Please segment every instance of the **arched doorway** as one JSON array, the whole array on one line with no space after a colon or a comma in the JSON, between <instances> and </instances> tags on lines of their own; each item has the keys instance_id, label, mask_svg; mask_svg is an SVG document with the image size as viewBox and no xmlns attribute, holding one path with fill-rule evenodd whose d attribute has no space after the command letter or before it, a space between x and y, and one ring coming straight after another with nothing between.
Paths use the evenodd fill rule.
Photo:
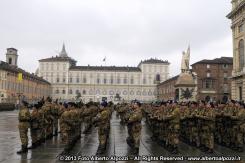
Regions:
<instances>
[{"instance_id":1,"label":"arched doorway","mask_svg":"<svg viewBox=\"0 0 245 163\"><path fill-rule=\"evenodd\" d=\"M211 100L210 96L206 96L205 99L206 102L209 102Z\"/></svg>"},{"instance_id":2,"label":"arched doorway","mask_svg":"<svg viewBox=\"0 0 245 163\"><path fill-rule=\"evenodd\" d=\"M223 95L222 102L226 103L228 101L228 97L225 95L224 97Z\"/></svg>"}]
</instances>

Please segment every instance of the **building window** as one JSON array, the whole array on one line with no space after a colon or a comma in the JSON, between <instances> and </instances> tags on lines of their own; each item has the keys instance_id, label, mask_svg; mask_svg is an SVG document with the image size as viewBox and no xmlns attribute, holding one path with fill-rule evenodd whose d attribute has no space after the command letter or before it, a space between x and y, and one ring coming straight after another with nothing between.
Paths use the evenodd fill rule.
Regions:
<instances>
[{"instance_id":1,"label":"building window","mask_svg":"<svg viewBox=\"0 0 245 163\"><path fill-rule=\"evenodd\" d=\"M130 95L134 95L134 91L130 91Z\"/></svg>"},{"instance_id":2,"label":"building window","mask_svg":"<svg viewBox=\"0 0 245 163\"><path fill-rule=\"evenodd\" d=\"M59 78L58 79L57 77L56 82L59 83Z\"/></svg>"},{"instance_id":3,"label":"building window","mask_svg":"<svg viewBox=\"0 0 245 163\"><path fill-rule=\"evenodd\" d=\"M86 83L87 81L85 76L83 79L83 83Z\"/></svg>"},{"instance_id":4,"label":"building window","mask_svg":"<svg viewBox=\"0 0 245 163\"><path fill-rule=\"evenodd\" d=\"M83 92L83 95L86 95L86 90L83 90L82 94Z\"/></svg>"},{"instance_id":5,"label":"building window","mask_svg":"<svg viewBox=\"0 0 245 163\"><path fill-rule=\"evenodd\" d=\"M110 95L114 95L114 91L110 90L112 91L109 91L109 93Z\"/></svg>"},{"instance_id":6,"label":"building window","mask_svg":"<svg viewBox=\"0 0 245 163\"><path fill-rule=\"evenodd\" d=\"M137 91L137 95L141 95L141 91Z\"/></svg>"},{"instance_id":7,"label":"building window","mask_svg":"<svg viewBox=\"0 0 245 163\"><path fill-rule=\"evenodd\" d=\"M127 95L127 91L125 91L127 90L123 91L123 95Z\"/></svg>"},{"instance_id":8,"label":"building window","mask_svg":"<svg viewBox=\"0 0 245 163\"><path fill-rule=\"evenodd\" d=\"M131 82L129 83L134 84L134 80L135 79L131 78Z\"/></svg>"},{"instance_id":9,"label":"building window","mask_svg":"<svg viewBox=\"0 0 245 163\"><path fill-rule=\"evenodd\" d=\"M203 84L203 88L207 89L211 89L214 88L214 84L215 84L214 80L210 79L205 79L207 80L204 80Z\"/></svg>"},{"instance_id":10,"label":"building window","mask_svg":"<svg viewBox=\"0 0 245 163\"><path fill-rule=\"evenodd\" d=\"M65 94L67 92L64 90L62 90L62 94Z\"/></svg>"},{"instance_id":11,"label":"building window","mask_svg":"<svg viewBox=\"0 0 245 163\"><path fill-rule=\"evenodd\" d=\"M73 94L73 92L71 88L69 91L69 94Z\"/></svg>"},{"instance_id":12,"label":"building window","mask_svg":"<svg viewBox=\"0 0 245 163\"><path fill-rule=\"evenodd\" d=\"M224 84L223 86L224 90L224 93L229 93L228 90L228 84Z\"/></svg>"},{"instance_id":13,"label":"building window","mask_svg":"<svg viewBox=\"0 0 245 163\"><path fill-rule=\"evenodd\" d=\"M244 24L242 24L238 26L238 29L239 33L243 32L244 30Z\"/></svg>"},{"instance_id":14,"label":"building window","mask_svg":"<svg viewBox=\"0 0 245 163\"><path fill-rule=\"evenodd\" d=\"M207 69L210 69L210 65L208 63L207 65Z\"/></svg>"},{"instance_id":15,"label":"building window","mask_svg":"<svg viewBox=\"0 0 245 163\"><path fill-rule=\"evenodd\" d=\"M11 66L12 62L12 58L9 58L8 62Z\"/></svg>"},{"instance_id":16,"label":"building window","mask_svg":"<svg viewBox=\"0 0 245 163\"><path fill-rule=\"evenodd\" d=\"M146 79L144 78L143 80L143 84L146 84Z\"/></svg>"},{"instance_id":17,"label":"building window","mask_svg":"<svg viewBox=\"0 0 245 163\"><path fill-rule=\"evenodd\" d=\"M243 39L239 41L238 51L239 55L239 64L240 62L239 66L240 70L242 70L244 66L244 40Z\"/></svg>"},{"instance_id":18,"label":"building window","mask_svg":"<svg viewBox=\"0 0 245 163\"><path fill-rule=\"evenodd\" d=\"M56 90L55 93L58 94L59 94L59 90Z\"/></svg>"},{"instance_id":19,"label":"building window","mask_svg":"<svg viewBox=\"0 0 245 163\"><path fill-rule=\"evenodd\" d=\"M121 81L119 77L117 80L117 84L120 84Z\"/></svg>"},{"instance_id":20,"label":"building window","mask_svg":"<svg viewBox=\"0 0 245 163\"><path fill-rule=\"evenodd\" d=\"M104 77L104 85L105 83L106 85L107 81Z\"/></svg>"},{"instance_id":21,"label":"building window","mask_svg":"<svg viewBox=\"0 0 245 163\"><path fill-rule=\"evenodd\" d=\"M80 82L79 77L76 78L76 79L77 84L78 83Z\"/></svg>"},{"instance_id":22,"label":"building window","mask_svg":"<svg viewBox=\"0 0 245 163\"><path fill-rule=\"evenodd\" d=\"M124 84L127 84L127 78L124 78L123 82L124 80Z\"/></svg>"},{"instance_id":23,"label":"building window","mask_svg":"<svg viewBox=\"0 0 245 163\"><path fill-rule=\"evenodd\" d=\"M226 72L224 72L224 78L227 79L228 77L228 73Z\"/></svg>"},{"instance_id":24,"label":"building window","mask_svg":"<svg viewBox=\"0 0 245 163\"><path fill-rule=\"evenodd\" d=\"M79 94L81 92L78 90L76 90L76 94Z\"/></svg>"},{"instance_id":25,"label":"building window","mask_svg":"<svg viewBox=\"0 0 245 163\"><path fill-rule=\"evenodd\" d=\"M160 82L160 74L157 74L156 77L156 81L159 82Z\"/></svg>"},{"instance_id":26,"label":"building window","mask_svg":"<svg viewBox=\"0 0 245 163\"><path fill-rule=\"evenodd\" d=\"M223 69L227 69L228 68L228 64L223 64Z\"/></svg>"},{"instance_id":27,"label":"building window","mask_svg":"<svg viewBox=\"0 0 245 163\"><path fill-rule=\"evenodd\" d=\"M72 83L72 77L70 77L69 82Z\"/></svg>"},{"instance_id":28,"label":"building window","mask_svg":"<svg viewBox=\"0 0 245 163\"><path fill-rule=\"evenodd\" d=\"M100 80L101 79L97 78L97 84L100 84Z\"/></svg>"},{"instance_id":29,"label":"building window","mask_svg":"<svg viewBox=\"0 0 245 163\"><path fill-rule=\"evenodd\" d=\"M65 77L64 79L63 77L63 83L67 82L66 81Z\"/></svg>"},{"instance_id":30,"label":"building window","mask_svg":"<svg viewBox=\"0 0 245 163\"><path fill-rule=\"evenodd\" d=\"M210 72L207 72L207 78L211 77L211 76Z\"/></svg>"}]
</instances>

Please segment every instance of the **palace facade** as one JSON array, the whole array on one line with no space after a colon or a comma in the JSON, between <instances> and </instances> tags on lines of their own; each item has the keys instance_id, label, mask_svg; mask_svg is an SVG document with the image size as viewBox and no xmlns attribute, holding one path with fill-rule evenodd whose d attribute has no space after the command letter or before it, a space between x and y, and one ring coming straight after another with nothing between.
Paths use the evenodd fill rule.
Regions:
<instances>
[{"instance_id":1,"label":"palace facade","mask_svg":"<svg viewBox=\"0 0 245 163\"><path fill-rule=\"evenodd\" d=\"M130 101L136 99L142 101L151 101L157 99L157 91L156 87L158 83L165 81L169 76L169 62L164 60L152 59L145 60L140 62L137 67L132 67L126 66L122 67L116 66L77 66L75 60L68 56L64 44L62 50L58 56L39 60L39 67L37 72L40 77L50 82L52 88L51 92L52 97L64 100L83 100L84 102L93 101L100 101L105 98L109 101Z\"/></svg>"}]
</instances>

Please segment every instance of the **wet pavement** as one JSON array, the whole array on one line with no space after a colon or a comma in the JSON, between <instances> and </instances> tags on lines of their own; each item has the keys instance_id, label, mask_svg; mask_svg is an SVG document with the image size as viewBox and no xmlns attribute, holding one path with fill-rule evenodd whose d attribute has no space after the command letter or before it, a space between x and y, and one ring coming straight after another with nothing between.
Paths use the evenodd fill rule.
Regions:
<instances>
[{"instance_id":1,"label":"wet pavement","mask_svg":"<svg viewBox=\"0 0 245 163\"><path fill-rule=\"evenodd\" d=\"M63 162L59 160L65 158L58 155L63 151L64 145L60 141L60 137L55 137L51 140L49 140L41 146L33 150L29 150L27 154L17 155L16 152L20 147L20 142L18 130L18 111L11 111L9 112L0 112L0 163L39 163L43 162L48 163ZM142 127L141 141L139 155L142 156L180 156L178 157L187 156L240 156L243 161L239 162L245 162L245 152L240 153L232 150L228 148L217 145L215 145L215 153L211 155L207 155L196 148L181 142L179 151L181 152L177 155L171 155L167 150L151 140L151 133L147 125L142 120L143 129ZM105 156L116 156L120 159L127 158L132 155L132 151L126 142L127 132L127 127L120 125L120 121L113 112L111 123L111 128L109 141L107 149ZM80 160L80 162L116 162L114 161L91 161L91 157L91 156L95 156L97 150L98 144L98 136L96 128L93 128L90 133L85 135L83 134L80 141L78 141L72 151L70 156L64 157L67 159L75 159ZM186 161L170 161L173 162L188 162ZM82 160L90 159L90 161L81 161ZM132 161L120 161L123 162L134 162ZM148 162L146 161L137 161L140 162ZM208 162L206 161L197 161L200 162ZM164 162L162 161L154 161L157 162ZM157 157L155 159L159 158L161 157ZM28 142L31 144L31 141Z\"/></svg>"}]
</instances>

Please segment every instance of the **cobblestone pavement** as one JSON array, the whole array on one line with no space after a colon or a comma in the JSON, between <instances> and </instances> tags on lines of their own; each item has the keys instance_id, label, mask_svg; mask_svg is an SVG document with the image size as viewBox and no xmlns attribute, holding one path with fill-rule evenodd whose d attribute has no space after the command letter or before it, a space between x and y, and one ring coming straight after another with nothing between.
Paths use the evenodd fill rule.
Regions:
<instances>
[{"instance_id":1,"label":"cobblestone pavement","mask_svg":"<svg viewBox=\"0 0 245 163\"><path fill-rule=\"evenodd\" d=\"M12 111L10 112L0 112L0 163L39 163L43 162L48 163L59 162L59 155L63 150L64 144L60 143L60 137L55 137L47 142L41 146L33 150L29 150L27 154L17 155L16 152L20 147L20 142L17 124L18 122L17 111ZM128 146L126 142L127 132L127 128L120 125L120 121L114 113L112 117L111 124L110 138L107 150L105 156L112 156L114 155L119 156L131 156L131 150ZM93 128L90 133L86 135L82 135L81 139L76 145L71 152L72 155L83 156L91 156L95 155L97 150L98 144L98 139L97 130ZM157 144L150 139L151 133L148 128L144 121L142 123L143 125L140 148L140 155L163 156L171 156L169 152L162 147ZM217 145L215 145L215 154L209 155L210 156L240 156L244 161L239 162L245 162L245 152L242 153L236 152L228 148ZM175 156L202 156L207 154L201 152L199 149L190 146L184 143L180 143L180 154ZM104 163L113 161L100 161ZM82 161L80 162L89 162L89 161ZM91 163L96 161L90 161Z\"/></svg>"}]
</instances>

